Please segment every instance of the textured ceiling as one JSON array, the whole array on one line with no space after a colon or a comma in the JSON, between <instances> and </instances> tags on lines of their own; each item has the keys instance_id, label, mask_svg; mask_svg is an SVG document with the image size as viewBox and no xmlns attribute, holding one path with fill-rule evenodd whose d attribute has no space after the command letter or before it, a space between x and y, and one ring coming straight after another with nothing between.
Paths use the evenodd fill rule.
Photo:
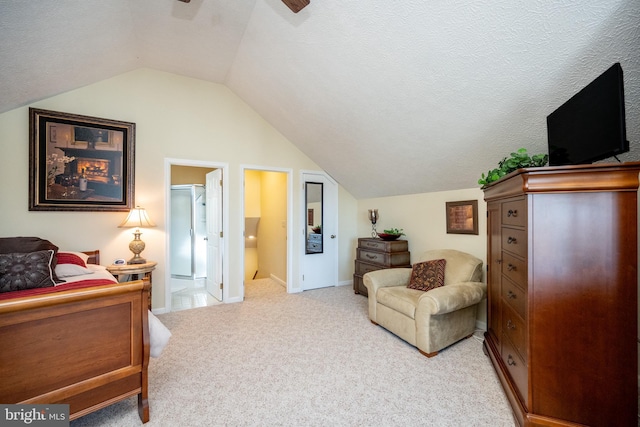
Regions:
<instances>
[{"instance_id":1,"label":"textured ceiling","mask_svg":"<svg viewBox=\"0 0 640 427\"><path fill-rule=\"evenodd\" d=\"M621 62L625 75L627 134L632 150L620 160L640 160L640 3L636 0L601 1L549 0L485 0L470 2L370 0L366 2L316 0L295 15L279 0L191 0L190 4L171 0L51 0L25 1L0 0L0 113L140 67L148 67L227 85L357 198L439 191L474 187L479 176L516 148L527 147L531 153L546 152L546 116L615 62Z\"/></svg>"}]
</instances>

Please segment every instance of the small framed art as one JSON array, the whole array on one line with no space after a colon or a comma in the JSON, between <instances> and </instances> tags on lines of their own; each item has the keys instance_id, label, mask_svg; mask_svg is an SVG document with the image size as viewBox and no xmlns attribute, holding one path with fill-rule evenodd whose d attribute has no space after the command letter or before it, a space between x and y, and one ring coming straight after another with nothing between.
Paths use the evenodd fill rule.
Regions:
<instances>
[{"instance_id":1,"label":"small framed art","mask_svg":"<svg viewBox=\"0 0 640 427\"><path fill-rule=\"evenodd\" d=\"M446 226L448 234L473 234L478 235L478 200L468 200L466 201L446 202Z\"/></svg>"}]
</instances>

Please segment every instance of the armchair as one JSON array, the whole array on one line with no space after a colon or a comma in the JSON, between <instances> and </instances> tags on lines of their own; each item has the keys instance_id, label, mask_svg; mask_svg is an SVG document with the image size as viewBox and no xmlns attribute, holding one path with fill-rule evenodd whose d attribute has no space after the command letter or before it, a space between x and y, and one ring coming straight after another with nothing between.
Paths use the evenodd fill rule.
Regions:
<instances>
[{"instance_id":1,"label":"armchair","mask_svg":"<svg viewBox=\"0 0 640 427\"><path fill-rule=\"evenodd\" d=\"M445 259L444 285L428 291L407 288L412 272L412 268L396 268L372 271L363 275L363 281L368 291L369 317L372 323L383 327L417 348L423 354L428 357L434 357L440 350L474 334L478 303L486 296L486 286L482 281L482 260L463 252L449 249L426 251L417 262Z\"/></svg>"}]
</instances>

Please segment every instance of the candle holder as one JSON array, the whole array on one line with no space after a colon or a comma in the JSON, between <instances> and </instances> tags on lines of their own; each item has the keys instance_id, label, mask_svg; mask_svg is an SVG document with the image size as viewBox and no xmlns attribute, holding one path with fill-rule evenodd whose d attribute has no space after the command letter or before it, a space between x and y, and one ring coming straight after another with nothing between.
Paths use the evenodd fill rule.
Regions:
<instances>
[{"instance_id":1,"label":"candle holder","mask_svg":"<svg viewBox=\"0 0 640 427\"><path fill-rule=\"evenodd\" d=\"M371 222L372 226L372 230L371 235L373 238L377 238L376 223L379 218L378 210L376 209L369 209L368 212L368 217Z\"/></svg>"}]
</instances>

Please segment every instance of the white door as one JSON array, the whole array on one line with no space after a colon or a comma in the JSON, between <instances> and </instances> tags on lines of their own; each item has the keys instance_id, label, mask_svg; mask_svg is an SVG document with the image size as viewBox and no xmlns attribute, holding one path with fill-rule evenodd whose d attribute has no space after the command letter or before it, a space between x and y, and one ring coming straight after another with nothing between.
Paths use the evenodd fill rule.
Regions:
<instances>
[{"instance_id":1,"label":"white door","mask_svg":"<svg viewBox=\"0 0 640 427\"><path fill-rule=\"evenodd\" d=\"M207 254L207 263L206 288L208 292L221 302L222 300L222 257L223 255L221 251L222 241L222 169L216 169L206 175L206 194Z\"/></svg>"},{"instance_id":2,"label":"white door","mask_svg":"<svg viewBox=\"0 0 640 427\"><path fill-rule=\"evenodd\" d=\"M302 289L307 290L333 286L337 286L337 265L338 261L337 248L337 216L338 196L337 185L327 174L317 173L303 173L302 177L303 223L301 233L303 237L302 254Z\"/></svg>"}]
</instances>

